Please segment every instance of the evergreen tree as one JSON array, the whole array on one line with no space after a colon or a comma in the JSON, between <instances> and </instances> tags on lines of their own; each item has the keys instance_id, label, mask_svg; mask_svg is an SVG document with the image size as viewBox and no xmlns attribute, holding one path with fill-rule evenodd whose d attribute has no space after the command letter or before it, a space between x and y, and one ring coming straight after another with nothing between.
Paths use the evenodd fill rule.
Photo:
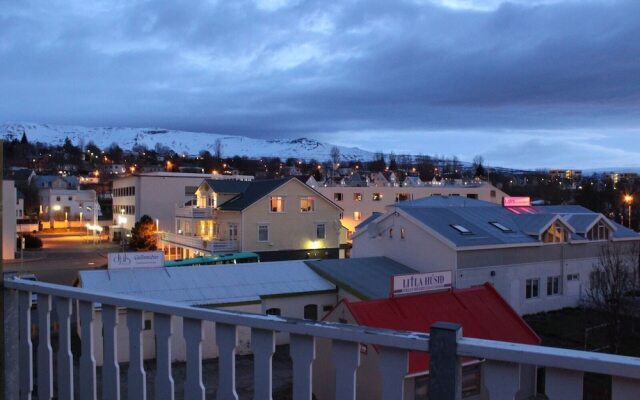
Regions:
<instances>
[{"instance_id":1,"label":"evergreen tree","mask_svg":"<svg viewBox=\"0 0 640 400\"><path fill-rule=\"evenodd\" d=\"M130 247L138 251L147 251L156 250L156 244L157 240L156 233L156 226L151 217L147 215L143 215L137 223L132 228L130 241L129 243Z\"/></svg>"}]
</instances>

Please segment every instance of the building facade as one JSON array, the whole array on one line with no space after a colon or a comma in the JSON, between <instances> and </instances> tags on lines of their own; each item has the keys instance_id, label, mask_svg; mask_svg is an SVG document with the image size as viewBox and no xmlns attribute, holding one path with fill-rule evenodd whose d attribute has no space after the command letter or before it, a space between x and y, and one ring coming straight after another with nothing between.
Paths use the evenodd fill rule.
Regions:
<instances>
[{"instance_id":1,"label":"building facade","mask_svg":"<svg viewBox=\"0 0 640 400\"><path fill-rule=\"evenodd\" d=\"M343 209L342 224L351 233L355 232L356 226L376 212L383 212L386 206L400 202L414 200L431 196L457 196L483 200L497 204L501 204L506 194L488 183L448 184L426 184L422 186L386 186L382 185L376 186L370 182L365 186L316 186L318 191Z\"/></svg>"},{"instance_id":2,"label":"building facade","mask_svg":"<svg viewBox=\"0 0 640 400\"><path fill-rule=\"evenodd\" d=\"M339 221L341 209L316 191L295 178L285 178L249 182L206 179L197 187L195 204L176 208L175 233L162 235L162 245L170 258L190 258L196 256L237 251L248 251L258 253L262 260L300 259L309 258L335 258L339 257L342 228Z\"/></svg>"},{"instance_id":3,"label":"building facade","mask_svg":"<svg viewBox=\"0 0 640 400\"><path fill-rule=\"evenodd\" d=\"M359 226L353 237L352 257L385 256L421 272L452 271L454 287L463 288L490 282L520 315L577 306L590 282L590 276L605 246L621 246L623 251L640 243L640 235L608 219L604 216L579 206L539 206L505 207L486 202L458 197L432 197L389 206L384 214L369 220Z\"/></svg>"},{"instance_id":4,"label":"building facade","mask_svg":"<svg viewBox=\"0 0 640 400\"><path fill-rule=\"evenodd\" d=\"M17 193L13 180L3 180L2 195L2 258L6 260L11 260L15 258L16 244L16 203Z\"/></svg>"}]
</instances>

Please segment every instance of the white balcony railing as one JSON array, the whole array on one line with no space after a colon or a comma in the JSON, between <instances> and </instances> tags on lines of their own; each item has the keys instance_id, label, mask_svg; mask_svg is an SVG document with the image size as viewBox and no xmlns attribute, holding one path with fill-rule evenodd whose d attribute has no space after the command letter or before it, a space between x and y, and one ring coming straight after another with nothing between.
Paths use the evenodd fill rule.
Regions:
<instances>
[{"instance_id":1,"label":"white balcony railing","mask_svg":"<svg viewBox=\"0 0 640 400\"><path fill-rule=\"evenodd\" d=\"M211 240L207 242L208 248L213 254L224 253L236 252L239 248L237 240Z\"/></svg>"},{"instance_id":2,"label":"white balcony railing","mask_svg":"<svg viewBox=\"0 0 640 400\"><path fill-rule=\"evenodd\" d=\"M546 394L549 399L573 400L582 398L582 376L584 371L612 375L612 400L638 400L640 392L640 359L612 355L474 339L461 337L461 328L452 324L440 323L432 327L431 335L393 331L333 323L308 321L212 309L195 308L162 301L155 301L39 282L20 280L5 280L5 362L12 367L6 369L4 388L7 399L30 399L34 391L34 370L37 374L37 392L40 399L73 399L74 379L78 379L79 399L97 399L96 367L93 338L94 305L99 302L102 308L103 340L102 399L120 399L120 387L116 332L120 310L126 309L126 323L129 334L129 360L127 384L127 399L146 399L146 376L142 356L143 312L153 312L156 349L155 395L160 399L173 399L175 395L171 358L171 335L182 335L187 343L186 379L183 386L185 399L204 399L202 357L203 322L215 322L216 340L219 349L217 399L237 399L235 383L235 353L238 325L251 328L251 348L254 354L254 399L270 399L272 390L272 356L274 352L276 331L289 333L293 380L293 399L310 400L313 389L312 373L316 338L332 339L336 379L335 399L354 399L361 344L376 345L380 353L381 400L402 400L409 351L430 351L429 395L431 399L452 400L460 398L460 357L484 358L483 373L489 399L514 399L518 390L521 365L546 366ZM78 376L74 377L73 356L70 344L72 303L78 301L81 347ZM50 317L54 306L59 320L59 341L55 374L50 334ZM31 293L38 293L37 308L37 363L34 364L31 323ZM172 318L183 318L183 332L172 332ZM52 393L56 379L57 393Z\"/></svg>"},{"instance_id":3,"label":"white balcony railing","mask_svg":"<svg viewBox=\"0 0 640 400\"><path fill-rule=\"evenodd\" d=\"M209 208L187 207L177 207L175 210L176 217L191 218L202 218L200 219L209 218L213 218L213 208L207 207Z\"/></svg>"},{"instance_id":4,"label":"white balcony railing","mask_svg":"<svg viewBox=\"0 0 640 400\"><path fill-rule=\"evenodd\" d=\"M179 234L168 232L162 232L160 235L162 241L197 249L207 250L206 241L202 237L196 236L181 235Z\"/></svg>"}]
</instances>

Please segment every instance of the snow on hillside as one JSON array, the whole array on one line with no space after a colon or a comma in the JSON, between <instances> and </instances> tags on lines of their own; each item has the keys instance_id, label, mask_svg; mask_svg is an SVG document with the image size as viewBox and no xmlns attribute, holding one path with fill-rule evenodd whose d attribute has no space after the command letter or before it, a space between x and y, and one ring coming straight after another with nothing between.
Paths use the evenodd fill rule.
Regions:
<instances>
[{"instance_id":1,"label":"snow on hillside","mask_svg":"<svg viewBox=\"0 0 640 400\"><path fill-rule=\"evenodd\" d=\"M213 154L216 140L221 139L223 157L246 156L250 158L271 157L325 160L330 159L330 151L333 145L306 138L292 139L277 139L267 140L238 136L196 132L190 132L153 128L125 128L62 126L26 123L0 124L0 137L7 140L20 139L24 131L30 142L42 142L56 145L62 144L67 137L76 145L80 143L87 144L91 141L101 148L105 148L116 142L124 150L129 150L136 145L144 145L152 150L158 142L181 154L197 155L205 149ZM373 158L373 153L357 148L339 146L342 160L369 160Z\"/></svg>"}]
</instances>

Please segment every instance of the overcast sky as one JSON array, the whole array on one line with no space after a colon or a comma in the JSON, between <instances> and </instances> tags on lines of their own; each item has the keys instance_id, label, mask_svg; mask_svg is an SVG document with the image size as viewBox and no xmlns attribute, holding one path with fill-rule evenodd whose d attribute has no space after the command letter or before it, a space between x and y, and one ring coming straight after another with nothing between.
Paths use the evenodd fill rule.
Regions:
<instances>
[{"instance_id":1,"label":"overcast sky","mask_svg":"<svg viewBox=\"0 0 640 400\"><path fill-rule=\"evenodd\" d=\"M124 0L118 1L0 0L0 122L33 122L97 126L160 127L262 137L306 137L378 151L453 155L468 160L481 153L489 164L519 167L577 167L640 166L640 0L511 0L317 1L275 0L185 1L163 2Z\"/></svg>"}]
</instances>

